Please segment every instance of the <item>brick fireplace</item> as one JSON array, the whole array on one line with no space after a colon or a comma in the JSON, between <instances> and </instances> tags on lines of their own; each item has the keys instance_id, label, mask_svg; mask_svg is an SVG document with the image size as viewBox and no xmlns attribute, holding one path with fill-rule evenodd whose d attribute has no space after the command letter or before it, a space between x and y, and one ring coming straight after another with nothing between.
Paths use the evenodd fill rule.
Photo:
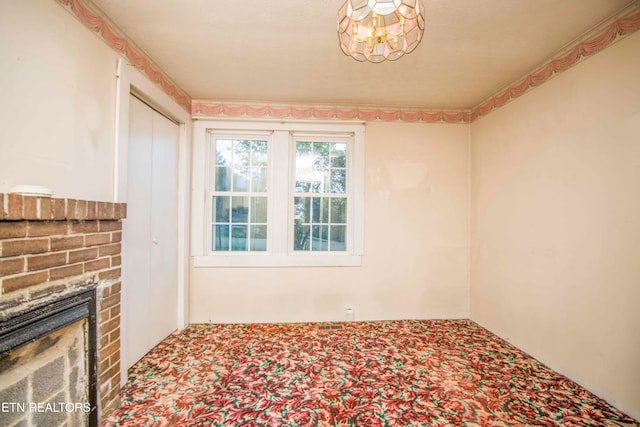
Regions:
<instances>
[{"instance_id":1,"label":"brick fireplace","mask_svg":"<svg viewBox=\"0 0 640 427\"><path fill-rule=\"evenodd\" d=\"M19 400L32 400L31 404L43 404L46 396L67 396L57 399L79 403L77 385L94 383L95 395L94 421L108 415L119 403L120 377L120 313L122 220L126 215L126 204L93 201L26 196L15 194L0 194L0 325L6 330L22 316L32 319L45 317L42 312L82 298L87 308L62 308L57 311L85 313L41 337L31 336L27 329L13 334L25 340L10 356L0 354L0 365L8 379L15 377L13 387L1 392L5 396L14 396L13 408L3 408L4 412L21 409ZM25 359L26 365L46 357L52 360L44 360L24 378L51 378L57 374L63 379L57 382L70 389L60 393L51 382L33 381L46 389L37 391L28 385L24 394L19 386L24 382L11 371L12 361ZM77 344L80 339L87 341L84 350L92 349L96 359L87 364L92 368L83 370L81 366L75 366L78 352ZM56 353L51 349L60 347L68 343L68 349ZM79 417L81 411L70 411ZM68 381L67 375L77 375ZM33 417L43 415L37 412Z\"/></svg>"}]
</instances>

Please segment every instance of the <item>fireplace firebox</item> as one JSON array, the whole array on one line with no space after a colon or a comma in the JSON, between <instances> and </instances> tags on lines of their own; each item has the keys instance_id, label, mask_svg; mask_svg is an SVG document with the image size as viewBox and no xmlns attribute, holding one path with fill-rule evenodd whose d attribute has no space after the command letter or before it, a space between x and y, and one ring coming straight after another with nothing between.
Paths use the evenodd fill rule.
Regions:
<instances>
[{"instance_id":1,"label":"fireplace firebox","mask_svg":"<svg viewBox=\"0 0 640 427\"><path fill-rule=\"evenodd\" d=\"M45 301L13 312L0 314L0 396L3 425L15 425L23 423L30 425L51 425L94 426L98 424L97 398L97 362L96 285L55 296L49 296Z\"/></svg>"}]
</instances>

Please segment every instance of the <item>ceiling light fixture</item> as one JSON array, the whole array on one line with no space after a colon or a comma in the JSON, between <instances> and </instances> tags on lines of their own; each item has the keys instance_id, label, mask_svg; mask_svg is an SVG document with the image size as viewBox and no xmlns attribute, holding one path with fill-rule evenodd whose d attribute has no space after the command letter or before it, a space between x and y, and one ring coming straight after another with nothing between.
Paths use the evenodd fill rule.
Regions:
<instances>
[{"instance_id":1,"label":"ceiling light fixture","mask_svg":"<svg viewBox=\"0 0 640 427\"><path fill-rule=\"evenodd\" d=\"M338 32L341 50L347 55L361 62L367 61L377 63L387 60L396 60L405 54L413 51L421 40L425 29L424 8L422 0L346 0L339 11Z\"/></svg>"}]
</instances>

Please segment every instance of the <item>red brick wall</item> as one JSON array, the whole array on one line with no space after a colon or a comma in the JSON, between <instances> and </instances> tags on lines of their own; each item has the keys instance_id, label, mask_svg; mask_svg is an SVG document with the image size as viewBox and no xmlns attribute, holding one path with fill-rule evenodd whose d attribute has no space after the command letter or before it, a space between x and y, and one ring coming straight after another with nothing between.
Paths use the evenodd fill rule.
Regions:
<instances>
[{"instance_id":1,"label":"red brick wall","mask_svg":"<svg viewBox=\"0 0 640 427\"><path fill-rule=\"evenodd\" d=\"M97 283L98 341L98 397L100 414L107 415L119 402L120 378L120 336L121 260L122 220L126 215L126 204L68 199L43 198L11 194L0 194L0 306L8 303L34 300L47 294L88 283Z\"/></svg>"}]
</instances>

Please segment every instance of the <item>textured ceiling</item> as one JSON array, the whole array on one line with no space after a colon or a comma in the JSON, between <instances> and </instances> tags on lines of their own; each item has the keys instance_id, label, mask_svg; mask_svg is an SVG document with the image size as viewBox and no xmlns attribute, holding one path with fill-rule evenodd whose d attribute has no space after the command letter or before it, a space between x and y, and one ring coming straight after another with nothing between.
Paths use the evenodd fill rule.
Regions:
<instances>
[{"instance_id":1,"label":"textured ceiling","mask_svg":"<svg viewBox=\"0 0 640 427\"><path fill-rule=\"evenodd\" d=\"M96 5L194 99L231 102L249 101L258 102L409 107L428 109L468 109L530 71L585 32L636 0L425 0L427 27L422 42L414 52L396 61L377 64L356 62L342 53L336 40L337 12L343 0L192 0L185 2L170 0L93 0Z\"/></svg>"}]
</instances>

